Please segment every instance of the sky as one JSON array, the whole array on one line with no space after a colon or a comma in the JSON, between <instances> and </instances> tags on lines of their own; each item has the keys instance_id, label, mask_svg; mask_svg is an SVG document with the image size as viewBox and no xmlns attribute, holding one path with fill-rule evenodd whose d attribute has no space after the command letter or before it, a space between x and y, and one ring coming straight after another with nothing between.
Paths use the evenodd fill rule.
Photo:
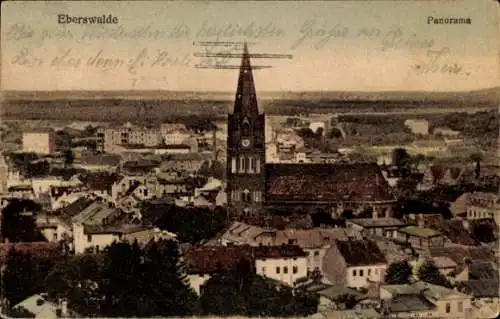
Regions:
<instances>
[{"instance_id":1,"label":"sky","mask_svg":"<svg viewBox=\"0 0 500 319\"><path fill-rule=\"evenodd\" d=\"M2 55L1 82L2 90L161 90L184 91L235 91L238 69L196 68L196 65L214 66L215 60L195 56L196 53L230 53L238 55L243 49L239 46L201 46L198 42L248 42L250 54L272 54L291 55L291 58L253 58L251 64L270 67L253 71L257 90L266 91L461 91L493 87L499 83L499 6L492 0L471 1L375 1L241 2L221 1L160 2L148 1L97 2L87 1L63 2L45 2L15 1L2 3ZM77 17L110 15L119 19L117 24L58 24L59 14ZM470 19L471 24L428 24L430 17L438 18L459 17ZM218 60L218 64L237 66L241 62L237 59Z\"/></svg>"}]
</instances>

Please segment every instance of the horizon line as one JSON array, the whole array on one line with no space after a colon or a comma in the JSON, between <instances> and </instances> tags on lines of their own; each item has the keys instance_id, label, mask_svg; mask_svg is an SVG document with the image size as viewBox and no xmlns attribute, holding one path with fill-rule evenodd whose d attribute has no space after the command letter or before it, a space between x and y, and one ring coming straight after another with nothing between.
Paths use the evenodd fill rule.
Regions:
<instances>
[{"instance_id":1,"label":"horizon line","mask_svg":"<svg viewBox=\"0 0 500 319\"><path fill-rule=\"evenodd\" d=\"M258 90L262 93L460 93L500 89L500 86L488 87L465 90L389 90ZM236 92L232 91L204 90L179 90L157 89L148 89L110 90L68 90L1 90L1 94L10 93L64 93L79 92L92 93L96 92L103 93L117 93L122 92L131 93L138 92L136 93L149 92L158 92L191 93L210 93L233 94Z\"/></svg>"}]
</instances>

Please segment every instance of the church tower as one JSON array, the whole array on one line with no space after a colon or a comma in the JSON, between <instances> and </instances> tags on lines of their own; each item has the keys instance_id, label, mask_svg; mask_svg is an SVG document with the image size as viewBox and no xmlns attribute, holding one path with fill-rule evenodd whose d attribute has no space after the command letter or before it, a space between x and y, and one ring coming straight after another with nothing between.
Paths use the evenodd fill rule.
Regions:
<instances>
[{"instance_id":1,"label":"church tower","mask_svg":"<svg viewBox=\"0 0 500 319\"><path fill-rule=\"evenodd\" d=\"M264 171L265 163L265 115L259 111L248 49L245 42L240 69L235 99L234 108L228 115L227 158L227 188L229 217L233 220L252 220L262 216L264 195L265 179Z\"/></svg>"}]
</instances>

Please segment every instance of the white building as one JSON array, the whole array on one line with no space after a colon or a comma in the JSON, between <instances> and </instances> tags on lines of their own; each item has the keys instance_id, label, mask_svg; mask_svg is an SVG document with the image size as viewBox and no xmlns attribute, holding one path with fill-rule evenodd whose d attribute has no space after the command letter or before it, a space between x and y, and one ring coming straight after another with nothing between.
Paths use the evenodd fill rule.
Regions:
<instances>
[{"instance_id":1,"label":"white building","mask_svg":"<svg viewBox=\"0 0 500 319\"><path fill-rule=\"evenodd\" d=\"M474 192L468 195L466 204L467 216L467 220L484 219L495 219L496 223L500 225L500 199L498 195L494 193L478 192Z\"/></svg>"},{"instance_id":2,"label":"white building","mask_svg":"<svg viewBox=\"0 0 500 319\"><path fill-rule=\"evenodd\" d=\"M372 283L376 283L383 282L388 264L384 255L376 244L369 240L351 240L349 241L338 241L330 247L325 256L323 264L323 271L326 281L334 285L341 284L350 288L362 288L367 287Z\"/></svg>"},{"instance_id":3,"label":"white building","mask_svg":"<svg viewBox=\"0 0 500 319\"><path fill-rule=\"evenodd\" d=\"M307 278L307 254L300 247L291 245L273 246L261 246L253 247L247 245L243 246L213 246L189 247L183 251L183 258L187 265L188 279L192 288L200 295L203 284L215 273L222 267L229 269L233 268L243 259L249 262L253 267L256 274L269 279L280 282L291 287L295 286L298 280L303 278Z\"/></svg>"},{"instance_id":4,"label":"white building","mask_svg":"<svg viewBox=\"0 0 500 319\"><path fill-rule=\"evenodd\" d=\"M101 145L97 148L108 153L116 153L123 149L119 146L140 145L147 147L152 147L161 144L162 139L160 130L156 128L147 128L134 125L130 123L126 123L125 125L119 127L109 128L100 128L98 131L98 135Z\"/></svg>"},{"instance_id":5,"label":"white building","mask_svg":"<svg viewBox=\"0 0 500 319\"><path fill-rule=\"evenodd\" d=\"M384 285L380 286L380 298L388 307L391 313L390 318L458 318L462 319L470 318L474 318L472 313L471 296L452 289L423 282L416 282L412 284L400 285ZM414 305L413 307L403 306L410 304Z\"/></svg>"},{"instance_id":6,"label":"white building","mask_svg":"<svg viewBox=\"0 0 500 319\"><path fill-rule=\"evenodd\" d=\"M56 148L55 133L53 129L45 129L43 130L31 131L23 132L22 143L22 148L23 152L35 153L40 154L51 154L55 152Z\"/></svg>"},{"instance_id":7,"label":"white building","mask_svg":"<svg viewBox=\"0 0 500 319\"><path fill-rule=\"evenodd\" d=\"M414 134L428 135L429 133L429 123L427 120L417 119L410 119L405 121L405 126L409 128L412 132Z\"/></svg>"}]
</instances>

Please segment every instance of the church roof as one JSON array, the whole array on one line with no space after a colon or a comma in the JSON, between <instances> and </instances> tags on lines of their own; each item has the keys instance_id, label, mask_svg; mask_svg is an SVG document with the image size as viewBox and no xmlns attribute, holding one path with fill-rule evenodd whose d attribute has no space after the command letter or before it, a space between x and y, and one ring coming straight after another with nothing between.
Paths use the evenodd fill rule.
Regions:
<instances>
[{"instance_id":1,"label":"church roof","mask_svg":"<svg viewBox=\"0 0 500 319\"><path fill-rule=\"evenodd\" d=\"M245 42L244 46L244 50L240 67L237 89L233 113L246 114L259 114L256 92L254 82L252 69L250 61L250 54L249 54L247 45Z\"/></svg>"},{"instance_id":2,"label":"church roof","mask_svg":"<svg viewBox=\"0 0 500 319\"><path fill-rule=\"evenodd\" d=\"M330 164L266 164L265 170L266 188L266 202L270 203L275 202L339 202L343 201L360 202L391 201L393 197L389 186L382 175L378 165L369 163L344 164L338 163Z\"/></svg>"}]
</instances>

